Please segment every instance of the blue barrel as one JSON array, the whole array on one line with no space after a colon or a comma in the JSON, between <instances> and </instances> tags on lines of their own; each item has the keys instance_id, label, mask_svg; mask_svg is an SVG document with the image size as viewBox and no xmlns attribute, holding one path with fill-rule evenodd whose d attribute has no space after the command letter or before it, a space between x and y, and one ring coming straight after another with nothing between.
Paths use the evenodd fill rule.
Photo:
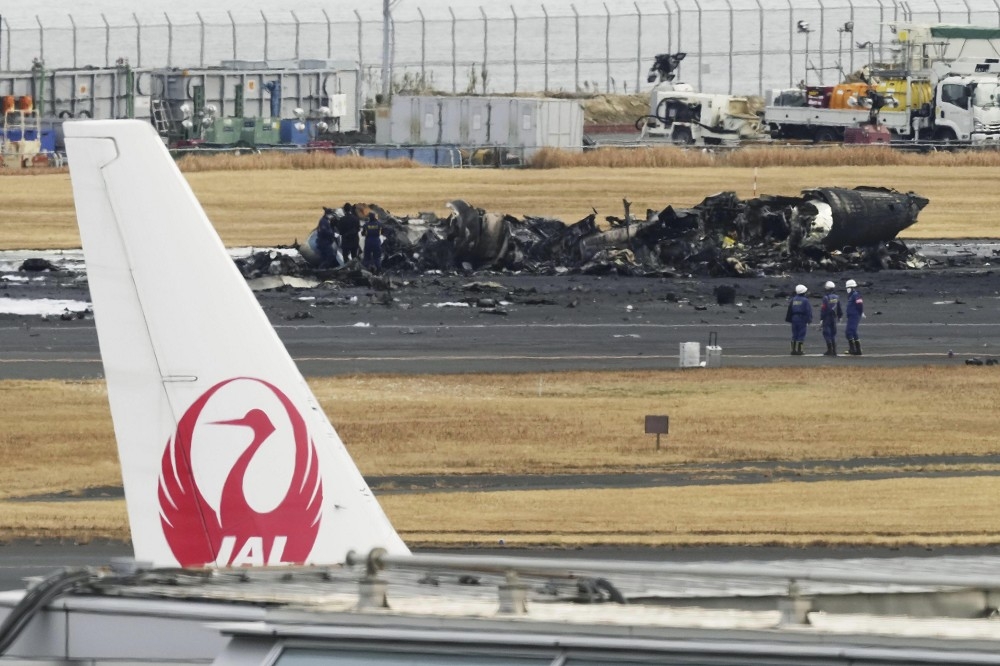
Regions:
<instances>
[{"instance_id":1,"label":"blue barrel","mask_svg":"<svg viewBox=\"0 0 1000 666\"><path fill-rule=\"evenodd\" d=\"M56 132L54 128L43 128L41 131L41 136L40 140L41 144L41 150L44 152L56 152Z\"/></svg>"},{"instance_id":2,"label":"blue barrel","mask_svg":"<svg viewBox=\"0 0 1000 666\"><path fill-rule=\"evenodd\" d=\"M282 119L280 125L280 140L282 144L298 145L303 146L307 144L309 140L309 135L308 128L304 122L297 119ZM301 129L296 128L299 124L303 125Z\"/></svg>"}]
</instances>

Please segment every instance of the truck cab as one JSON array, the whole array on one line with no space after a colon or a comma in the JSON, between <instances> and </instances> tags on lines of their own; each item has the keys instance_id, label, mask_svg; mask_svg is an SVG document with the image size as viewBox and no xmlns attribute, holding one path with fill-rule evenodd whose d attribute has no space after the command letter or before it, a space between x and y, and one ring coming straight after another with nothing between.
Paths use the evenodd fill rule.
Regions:
<instances>
[{"instance_id":1,"label":"truck cab","mask_svg":"<svg viewBox=\"0 0 1000 666\"><path fill-rule=\"evenodd\" d=\"M934 138L940 141L957 141L976 145L1000 143L1000 74L984 72L980 74L947 76L939 80L937 87Z\"/></svg>"}]
</instances>

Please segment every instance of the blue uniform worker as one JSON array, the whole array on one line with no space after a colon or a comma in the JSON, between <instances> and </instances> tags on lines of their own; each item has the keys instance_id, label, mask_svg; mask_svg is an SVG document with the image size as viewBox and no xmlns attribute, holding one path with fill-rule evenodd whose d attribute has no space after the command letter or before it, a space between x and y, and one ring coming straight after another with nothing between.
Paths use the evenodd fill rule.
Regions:
<instances>
[{"instance_id":1,"label":"blue uniform worker","mask_svg":"<svg viewBox=\"0 0 1000 666\"><path fill-rule=\"evenodd\" d=\"M382 226L375 214L370 212L363 228L362 232L365 238L362 265L376 272L381 271L381 262L382 258L381 241Z\"/></svg>"},{"instance_id":2,"label":"blue uniform worker","mask_svg":"<svg viewBox=\"0 0 1000 666\"><path fill-rule=\"evenodd\" d=\"M835 285L832 281L828 281L825 285L826 293L823 297L820 314L823 336L827 346L827 350L823 355L832 356L837 356L836 347L836 333L837 325L843 314L841 305L839 300L839 296L835 293Z\"/></svg>"},{"instance_id":3,"label":"blue uniform worker","mask_svg":"<svg viewBox=\"0 0 1000 666\"><path fill-rule=\"evenodd\" d=\"M359 255L359 235L361 228L361 223L353 204L345 203L343 208L344 214L338 222L338 230L342 238L342 249L345 261L357 258Z\"/></svg>"},{"instance_id":4,"label":"blue uniform worker","mask_svg":"<svg viewBox=\"0 0 1000 666\"><path fill-rule=\"evenodd\" d=\"M865 317L862 295L857 288L856 280L850 279L845 284L848 292L846 309L847 321L845 332L849 347L849 353L852 355L862 355L862 351L858 334L858 328L861 319Z\"/></svg>"},{"instance_id":5,"label":"blue uniform worker","mask_svg":"<svg viewBox=\"0 0 1000 666\"><path fill-rule=\"evenodd\" d=\"M318 223L316 233L316 246L319 256L319 268L328 268L337 264L335 244L335 233L332 222L333 216L333 211L327 208Z\"/></svg>"},{"instance_id":6,"label":"blue uniform worker","mask_svg":"<svg viewBox=\"0 0 1000 666\"><path fill-rule=\"evenodd\" d=\"M790 300L786 316L786 322L790 323L792 328L791 355L803 355L803 345L808 325L812 320L812 306L806 294L807 288L800 284L795 287L796 295Z\"/></svg>"}]
</instances>

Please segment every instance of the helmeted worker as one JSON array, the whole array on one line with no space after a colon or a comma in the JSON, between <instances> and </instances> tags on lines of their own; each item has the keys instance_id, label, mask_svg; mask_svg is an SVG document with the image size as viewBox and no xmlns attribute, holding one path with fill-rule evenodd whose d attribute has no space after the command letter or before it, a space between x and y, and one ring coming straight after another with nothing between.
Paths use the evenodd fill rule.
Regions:
<instances>
[{"instance_id":1,"label":"helmeted worker","mask_svg":"<svg viewBox=\"0 0 1000 666\"><path fill-rule=\"evenodd\" d=\"M826 356L837 356L836 347L836 331L837 325L843 314L839 298L835 291L835 282L827 281L824 286L827 293L823 296L820 314L823 336L827 345Z\"/></svg>"},{"instance_id":2,"label":"helmeted worker","mask_svg":"<svg viewBox=\"0 0 1000 666\"><path fill-rule=\"evenodd\" d=\"M374 212L368 214L367 220L364 225L362 232L365 238L363 259L362 264L366 267L377 272L381 270L381 262L382 258L381 241L382 226Z\"/></svg>"},{"instance_id":3,"label":"helmeted worker","mask_svg":"<svg viewBox=\"0 0 1000 666\"><path fill-rule=\"evenodd\" d=\"M862 295L857 288L856 280L850 279L844 284L848 291L846 310L847 322L845 330L846 337L849 345L849 353L852 355L862 355L862 351L858 334L858 327L861 319L865 318Z\"/></svg>"},{"instance_id":4,"label":"helmeted worker","mask_svg":"<svg viewBox=\"0 0 1000 666\"><path fill-rule=\"evenodd\" d=\"M338 230L341 236L342 250L345 262L358 257L360 253L359 248L360 244L359 235L361 228L361 223L354 205L350 203L345 203L343 209L345 214L338 220Z\"/></svg>"},{"instance_id":5,"label":"helmeted worker","mask_svg":"<svg viewBox=\"0 0 1000 666\"><path fill-rule=\"evenodd\" d=\"M812 306L806 294L808 290L805 285L800 284L795 287L795 294L789 304L786 316L786 322L790 323L792 328L791 355L804 355L803 347L808 325L812 320Z\"/></svg>"},{"instance_id":6,"label":"helmeted worker","mask_svg":"<svg viewBox=\"0 0 1000 666\"><path fill-rule=\"evenodd\" d=\"M336 253L337 249L335 246L336 236L333 225L334 215L334 210L325 207L323 216L319 220L316 231L316 248L319 255L319 268L327 268L337 265Z\"/></svg>"}]
</instances>

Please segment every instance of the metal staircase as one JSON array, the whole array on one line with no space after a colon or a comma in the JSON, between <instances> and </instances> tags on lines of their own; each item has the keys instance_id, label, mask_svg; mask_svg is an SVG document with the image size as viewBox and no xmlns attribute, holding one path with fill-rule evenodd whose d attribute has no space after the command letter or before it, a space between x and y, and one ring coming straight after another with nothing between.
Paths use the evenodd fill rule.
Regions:
<instances>
[{"instance_id":1,"label":"metal staircase","mask_svg":"<svg viewBox=\"0 0 1000 666\"><path fill-rule=\"evenodd\" d=\"M170 131L171 123L166 105L163 99L158 98L151 101L151 116L152 122L158 133L164 140L168 139Z\"/></svg>"}]
</instances>

